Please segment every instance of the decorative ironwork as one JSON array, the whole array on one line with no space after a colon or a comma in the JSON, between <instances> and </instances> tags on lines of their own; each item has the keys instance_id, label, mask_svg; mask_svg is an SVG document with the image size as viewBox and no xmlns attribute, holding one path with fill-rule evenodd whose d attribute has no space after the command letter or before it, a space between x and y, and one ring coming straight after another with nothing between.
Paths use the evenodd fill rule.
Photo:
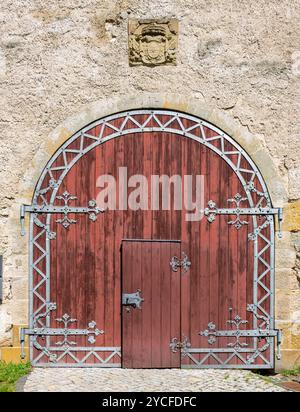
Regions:
<instances>
[{"instance_id":1,"label":"decorative ironwork","mask_svg":"<svg viewBox=\"0 0 300 412\"><path fill-rule=\"evenodd\" d=\"M266 222L262 225L257 227L252 234L249 234L249 240L256 239L257 235L272 222L272 216L277 214L279 223L279 237L281 237L282 208L276 208L266 207L244 208L240 207L240 203L248 198L242 197L238 192L234 197L227 200L229 202L234 202L236 206L235 208L217 208L216 204L213 200L209 200L207 206L204 210L204 214L207 218L208 222L211 223L215 221L217 215L234 215L237 217L233 220L229 220L228 224L234 225L236 229L240 229L244 225L248 225L249 222L245 220L242 220L241 216L245 215L249 215L266 216Z\"/></svg>"},{"instance_id":2,"label":"decorative ironwork","mask_svg":"<svg viewBox=\"0 0 300 412\"><path fill-rule=\"evenodd\" d=\"M181 260L176 256L174 256L171 258L170 265L172 269L173 272L177 272L180 266L185 274L189 269L191 265L191 263L189 260L187 255L183 252L182 253L183 259Z\"/></svg>"},{"instance_id":3,"label":"decorative ironwork","mask_svg":"<svg viewBox=\"0 0 300 412\"><path fill-rule=\"evenodd\" d=\"M78 222L74 219L69 218L68 213L69 215L70 211L69 202L77 199L77 197L75 196L70 195L67 191L65 191L62 196L57 196L57 199L59 199L63 200L64 204L64 206L62 210L64 214L63 218L61 219L56 219L55 221L58 223L62 224L63 227L67 229L70 225L75 223Z\"/></svg>"},{"instance_id":4,"label":"decorative ironwork","mask_svg":"<svg viewBox=\"0 0 300 412\"><path fill-rule=\"evenodd\" d=\"M182 113L166 110L155 110L145 109L119 113L99 120L84 128L67 140L50 160L41 175L36 187L33 199L32 206L21 206L21 218L22 234L24 234L24 222L25 210L31 214L29 239L30 247L30 322L31 328L38 315L43 312L49 298L51 271L51 250L46 229L50 227L52 215L57 212L54 205L57 193L66 175L79 159L95 147L115 138L143 132L163 132L173 133L200 143L220 156L233 169L245 192L249 205L248 213L246 208L241 209L246 212L239 215L252 214L253 230L258 229L257 216L278 214L279 226L280 231L282 216L282 209L272 208L271 201L264 181L258 169L248 155L232 138L216 127L196 117ZM253 267L253 300L258 310L272 322L274 321L274 304L271 298L274 292L274 222L272 218L267 233L266 228L262 228L253 241L254 262ZM111 362L112 358L121 356L119 347L106 348L102 347L92 348L74 346L66 353L61 347L55 347L56 351L61 351L61 355L53 366L69 367L84 366L89 356L94 356L96 361L92 366L119 367L119 363ZM214 359L212 367L230 367L234 348L221 348L209 349L189 348L188 356L196 368L209 367L205 362L209 359ZM271 341L268 359L260 353L260 364L251 367L273 368L272 347ZM31 349L31 360L34 365L50 366L40 361L44 353L36 355ZM66 354L71 354L75 365L62 363ZM38 227L33 219L36 211L45 227ZM235 368L246 368L250 366L239 358L241 364L234 364ZM89 130L96 126L99 131L98 135L90 134ZM226 360L218 358L218 351L228 355ZM112 351L106 359L102 359L100 353ZM242 356L244 350L250 351L255 349L247 348L242 348L238 356ZM85 353L84 357L76 357L76 351ZM235 214L232 209L226 209L224 214ZM200 361L194 357L194 353L203 355ZM46 339L45 344L45 350L52 349ZM266 252L271 257L268 261L264 259ZM49 313L44 320L49 323ZM49 184L50 179L54 179L55 183ZM209 129L210 134L206 134L205 128ZM259 286L261 293L257 293ZM67 155L72 152L72 156Z\"/></svg>"},{"instance_id":5,"label":"decorative ironwork","mask_svg":"<svg viewBox=\"0 0 300 412\"><path fill-rule=\"evenodd\" d=\"M137 292L133 293L123 293L122 296L122 305L127 306L132 306L133 308L137 308L142 309L141 306L141 304L144 300L145 299L140 296L141 290L137 288Z\"/></svg>"},{"instance_id":6,"label":"decorative ironwork","mask_svg":"<svg viewBox=\"0 0 300 412\"><path fill-rule=\"evenodd\" d=\"M64 205L60 206L52 206L46 205L38 206L21 205L21 214L20 218L21 224L21 235L25 234L24 226L25 212L34 213L35 217L35 222L38 226L42 227L46 230L48 239L54 239L56 235L55 232L51 232L48 225L43 224L36 216L39 214L64 214L63 218L55 219L56 223L62 224L65 229L68 229L71 224L75 224L77 220L70 218L69 215L71 213L75 214L79 213L83 213L88 214L90 221L97 221L97 215L104 212L104 209L97 207L96 201L93 199L89 201L87 207L70 207L69 202L77 199L77 197L69 194L66 190L61 196L56 196L56 199L64 201Z\"/></svg>"},{"instance_id":7,"label":"decorative ironwork","mask_svg":"<svg viewBox=\"0 0 300 412\"><path fill-rule=\"evenodd\" d=\"M263 198L266 199L268 198L268 196L267 192L263 192L258 190L255 186L253 181L249 181L245 186L245 190L247 191L247 190L251 192L255 193L260 197L261 197L260 203L262 202Z\"/></svg>"},{"instance_id":8,"label":"decorative ironwork","mask_svg":"<svg viewBox=\"0 0 300 412\"><path fill-rule=\"evenodd\" d=\"M175 337L171 339L170 345L169 345L171 350L173 353L177 353L180 348L181 352L181 355L185 357L188 352L188 350L191 346L191 343L190 343L188 338L184 336L182 343L181 341L180 343L176 337Z\"/></svg>"},{"instance_id":9,"label":"decorative ironwork","mask_svg":"<svg viewBox=\"0 0 300 412\"><path fill-rule=\"evenodd\" d=\"M43 347L38 341L37 338L41 338L43 339L47 336L51 337L58 336L63 336L62 340L54 343L56 345L62 347L67 351L73 346L78 345L74 340L69 340L69 336L87 336L89 344L94 344L97 340L94 338L105 332L96 328L96 322L94 321L88 322L88 329L80 329L70 328L70 324L78 321L76 319L65 313L61 318L55 318L58 323L63 323L63 328L38 327L36 326L32 329L23 328L21 334L22 356L24 358L24 347L25 335L29 335L33 337L33 346L37 349L41 350L43 354L47 356L51 362L56 362L57 358L57 354L53 353L47 348ZM45 312L37 316L35 320L35 326L41 318L45 318L51 310L56 310L56 304L51 302L47 306L47 308Z\"/></svg>"},{"instance_id":10,"label":"decorative ironwork","mask_svg":"<svg viewBox=\"0 0 300 412\"><path fill-rule=\"evenodd\" d=\"M41 228L45 229L46 233L46 235L47 239L52 240L56 238L56 233L50 230L48 225L45 224L41 222L41 221L37 216L37 214L35 214L34 217L34 221L35 225Z\"/></svg>"},{"instance_id":11,"label":"decorative ironwork","mask_svg":"<svg viewBox=\"0 0 300 412\"><path fill-rule=\"evenodd\" d=\"M231 221L228 221L228 224L232 224L233 225L238 229L239 229L244 225L248 225L248 221L244 220L241 220L240 215L240 203L244 201L248 201L246 197L242 197L238 192L234 197L227 200L227 201L231 203L235 203L235 209L236 219Z\"/></svg>"},{"instance_id":12,"label":"decorative ironwork","mask_svg":"<svg viewBox=\"0 0 300 412\"><path fill-rule=\"evenodd\" d=\"M234 327L236 329L229 331L220 331L216 330L216 326L212 321L208 325L208 329L207 329L198 333L200 334L198 335L208 337L208 343L211 345L215 343L218 337L223 336L233 336L236 340L227 344L230 347L234 347L237 351L241 347L248 346L247 343L240 342L240 338L243 337L243 332L240 328L240 326L248 323L248 321L243 319L237 314L233 320L227 320L227 323ZM231 313L232 308L228 309Z\"/></svg>"},{"instance_id":13,"label":"decorative ironwork","mask_svg":"<svg viewBox=\"0 0 300 412\"><path fill-rule=\"evenodd\" d=\"M258 234L264 229L268 227L272 221L272 216L266 214L264 223L257 227L252 233L248 234L248 239L253 241L253 240L257 239Z\"/></svg>"},{"instance_id":14,"label":"decorative ironwork","mask_svg":"<svg viewBox=\"0 0 300 412\"><path fill-rule=\"evenodd\" d=\"M228 342L227 347L232 348L232 352L233 356L237 356L245 364L252 365L259 356L262 359L261 355L270 347L272 338L277 337L277 356L279 360L280 358L281 331L270 328L270 318L267 316L259 315L257 311L257 305L251 304L247 304L247 311L252 312L254 316L259 323L256 329L251 329L241 328L242 325L248 324L248 320L242 319L238 314L233 319L227 320L227 323L233 327L233 329L227 330L217 330L215 325L213 322L209 322L207 329L199 332L199 335L208 338L208 344L212 345L217 342L217 338L223 337L234 338L234 341ZM265 344L261 346L258 345L248 350L249 343L240 341L246 338L254 338L258 340L258 343L265 339ZM218 359L222 363L216 354L217 353L228 352L224 349L208 350L206 352L210 354L215 353L214 359ZM193 357L192 358L199 367L199 362ZM193 349L191 353L197 353L197 349ZM241 355L246 353L246 359ZM233 308L229 308L230 313ZM203 349L199 351L204 352Z\"/></svg>"}]
</instances>

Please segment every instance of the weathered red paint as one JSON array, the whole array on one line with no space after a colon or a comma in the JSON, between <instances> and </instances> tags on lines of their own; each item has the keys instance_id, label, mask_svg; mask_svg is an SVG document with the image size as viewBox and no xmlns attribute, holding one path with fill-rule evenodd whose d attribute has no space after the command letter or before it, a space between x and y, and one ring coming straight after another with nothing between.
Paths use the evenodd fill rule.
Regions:
<instances>
[{"instance_id":1,"label":"weathered red paint","mask_svg":"<svg viewBox=\"0 0 300 412\"><path fill-rule=\"evenodd\" d=\"M133 293L140 289L144 300L141 304L141 309L123 306L122 311L122 367L127 368L163 368L180 367L180 351L174 352L170 351L170 341L175 337L181 341L181 325L180 318L181 304L180 293L181 273L180 269L176 272L172 271L170 261L173 256L180 256L181 252L180 242L156 241L124 241L122 243L122 293Z\"/></svg>"},{"instance_id":2,"label":"weathered red paint","mask_svg":"<svg viewBox=\"0 0 300 412\"><path fill-rule=\"evenodd\" d=\"M207 324L212 321L221 329L228 329L227 320L238 314L249 321L251 317L245 306L253 301L253 247L246 236L253 231L252 217L249 223L238 230L227 223L228 217L218 215L211 225L205 217L199 222L185 222L185 211L107 211L99 216L96 222L90 221L86 215L69 216L78 221L66 230L52 218L51 229L57 233L56 240L51 241L51 301L57 302L57 310L52 313L52 327L58 327L56 319L67 313L78 320L72 327L86 328L89 321L94 320L105 333L97 337L94 346L122 346L122 340L121 279L121 239L179 239L192 264L188 273L181 276L180 295L180 319L171 318L171 330L177 331L180 324L181 336L188 336L193 347L207 347L207 338L199 336L198 332L207 328ZM108 141L98 146L81 158L66 176L59 190L60 196L65 190L77 196L76 205L84 205L97 196L96 179L100 174L113 174L117 179L119 166L127 166L129 175L142 174L148 177L152 174L167 175L201 174L205 176L205 203L212 199L221 207L228 207L227 199L232 197L238 192L244 195L244 189L231 167L216 153L197 142L178 135L165 132L134 133ZM149 353L151 342L150 331L155 329L156 317L145 311L143 317L144 332L143 337L138 331L137 352L131 348L132 359L124 357L123 364L138 368L150 360L142 357L143 347ZM161 267L154 270L155 264L167 265L168 254L164 263L148 255L147 259L153 266L145 268L143 274L145 295L154 281L163 283ZM156 367L178 366L177 360L168 356L166 348L151 348L151 366ZM140 327L134 320L130 323L123 319L123 340L130 342L128 336L134 327ZM166 284L161 283L164 294L163 301L174 302L179 290L168 290ZM161 248L169 246L173 250L174 244L157 243L158 250L151 244L152 253L161 253ZM137 286L134 279L128 279L131 268L127 266L123 281L132 283L133 290ZM220 338L211 347L226 347L229 338ZM128 244L142 249L138 253L149 254L149 243L140 243L144 246ZM87 344L86 337L75 337L77 344L83 346ZM152 304L157 308L163 303L152 294ZM87 133L97 135L98 131L96 127ZM34 270L34 283L38 284L39 278ZM190 364L189 358L182 358L182 364ZM205 129L207 138L214 133L210 130ZM269 311L269 299L265 300L265 308ZM62 165L62 160L59 156L55 165ZM239 363L239 359L232 359L231 364ZM230 143L226 143L228 151L232 150ZM34 253L37 257L40 252L35 247ZM92 357L87 362L99 362ZM264 258L270 260L269 251ZM45 356L40 361L49 362ZM69 355L67 362L74 362ZM78 357L83 357L85 353L78 353ZM73 148L78 150L78 141ZM51 338L54 343L60 338ZM39 290L44 294L44 286ZM212 143L218 147L218 141ZM49 184L46 178L44 185ZM35 297L33 303L37 304ZM243 206L248 206L246 201Z\"/></svg>"}]
</instances>

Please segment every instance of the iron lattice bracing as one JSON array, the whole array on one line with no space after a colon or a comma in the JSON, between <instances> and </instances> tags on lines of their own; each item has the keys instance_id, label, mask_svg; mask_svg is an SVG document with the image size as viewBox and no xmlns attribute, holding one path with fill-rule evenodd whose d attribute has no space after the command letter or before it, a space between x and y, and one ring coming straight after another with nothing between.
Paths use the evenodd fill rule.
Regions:
<instances>
[{"instance_id":1,"label":"iron lattice bracing","mask_svg":"<svg viewBox=\"0 0 300 412\"><path fill-rule=\"evenodd\" d=\"M251 219L254 230L249 239L253 246L253 302L258 317L254 316L250 331L258 331L253 337L253 347L195 348L189 346L181 349L183 355L188 356L193 363L188 367L202 367L207 359L214 358L214 367L229 367L230 358L238 357L242 363L233 367L255 367L253 359L258 358L262 361L257 367L273 367L272 355L265 359L263 351L257 349L267 345L269 352L273 354L274 342L274 241L274 215L278 215L281 220L281 210L273 207L263 179L258 169L244 150L230 137L216 127L202 120L186 114L164 110L135 110L106 117L89 125L67 140L51 159L41 175L34 194L32 205L22 207L21 220L24 221L25 211L30 213L30 323L28 332L31 336L31 346L39 349L41 355L34 357L31 348L31 357L33 364L43 364L39 361L44 355L52 359L46 366L82 366L90 356L95 355L98 360L93 366L118 367L119 363L110 362L113 357L121 357L121 347L108 347L64 345L60 348L52 345L51 336L56 336L56 331L50 328L50 313L47 309L51 300L50 280L51 276L51 242L55 240L55 234L51 229L52 218L66 227L76 224L75 214L87 214L90 220L96 220L98 213L103 211L97 208L93 200L87 205L76 205L76 197L66 193L64 200L57 193L68 173L83 156L98 146L118 137L147 132L162 132L173 133L200 143L211 150L223 159L234 172L243 186L244 192L227 200L235 207L218 207L213 199L207 199L206 217L213 225L218 215L230 215L228 223L234 225L238 231L240 226L247 224L246 216ZM266 340L266 336L260 333L260 315L265 318L272 336ZM60 363L67 355L72 357L74 363L70 365ZM97 126L99 132L96 136L88 132ZM85 351L85 356L77 358L75 352ZM265 345L259 347L258 340L265 339ZM218 353L229 354L226 359L219 357ZM60 352L59 356L51 357L52 352ZM42 328L47 328L48 333L42 333ZM34 328L39 328L39 332L33 333ZM143 114L143 122L137 119ZM106 357L100 357L103 351ZM211 130L208 137L206 130ZM270 258L265 258L267 252ZM43 336L43 341L37 338ZM253 355L250 360L249 353ZM101 218L105 219L105 213ZM73 202L71 207L69 201Z\"/></svg>"}]
</instances>

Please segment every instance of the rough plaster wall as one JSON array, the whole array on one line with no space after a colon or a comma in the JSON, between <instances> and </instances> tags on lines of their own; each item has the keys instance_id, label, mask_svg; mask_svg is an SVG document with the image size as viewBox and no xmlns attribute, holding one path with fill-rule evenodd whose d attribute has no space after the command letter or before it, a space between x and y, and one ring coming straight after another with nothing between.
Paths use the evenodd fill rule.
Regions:
<instances>
[{"instance_id":1,"label":"rough plaster wall","mask_svg":"<svg viewBox=\"0 0 300 412\"><path fill-rule=\"evenodd\" d=\"M148 0L144 1L84 0L21 0L17 2L2 0L0 8L0 79L1 89L0 112L0 137L1 141L0 162L0 251L5 257L5 290L6 304L0 308L0 342L7 338L10 324L27 322L27 285L26 256L21 253L24 246L20 240L12 238L6 224L11 207L22 194L16 192L18 183L41 143L55 127L71 114L79 112L85 104L101 98L146 92L177 93L194 96L204 103L212 104L226 112L252 133L260 136L282 175L291 201L299 200L300 156L299 127L300 109L299 105L300 75L296 73L300 34L299 24L300 0ZM154 68L142 67L129 68L127 49L127 20L129 16L139 18L178 17L180 26L178 63L177 67L163 66ZM286 233L278 251L277 264L280 268L278 278L278 318L288 322L291 318L299 322L299 271L300 235Z\"/></svg>"}]
</instances>

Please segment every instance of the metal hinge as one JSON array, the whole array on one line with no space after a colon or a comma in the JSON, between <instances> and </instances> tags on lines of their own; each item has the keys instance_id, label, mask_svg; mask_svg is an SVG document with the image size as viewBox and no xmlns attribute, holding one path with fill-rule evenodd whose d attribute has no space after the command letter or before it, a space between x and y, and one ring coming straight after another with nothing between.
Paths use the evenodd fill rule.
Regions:
<instances>
[{"instance_id":1,"label":"metal hinge","mask_svg":"<svg viewBox=\"0 0 300 412\"><path fill-rule=\"evenodd\" d=\"M66 229L72 224L76 223L76 219L69 219L69 213L80 214L88 214L90 220L94 221L97 219L97 215L104 212L104 209L97 207L96 201L93 199L88 202L88 206L82 207L69 206L69 202L74 200L78 197L70 195L66 190L62 196L57 196L56 199L63 200L64 205L60 206L48 205L21 205L20 209L20 213L21 235L24 236L25 234L25 225L24 225L26 213L32 213L36 215L43 214L61 214L64 216L62 218L56 219L56 223L62 224L62 226ZM47 232L49 238L55 238L55 233L51 232L37 217L35 221L38 226L44 227Z\"/></svg>"},{"instance_id":2,"label":"metal hinge","mask_svg":"<svg viewBox=\"0 0 300 412\"><path fill-rule=\"evenodd\" d=\"M188 337L184 337L182 342L178 341L179 340L175 337L173 338L172 338L169 346L172 352L175 353L180 349L182 354L184 355L188 350L191 346L191 342L190 344Z\"/></svg>"},{"instance_id":3,"label":"metal hinge","mask_svg":"<svg viewBox=\"0 0 300 412\"><path fill-rule=\"evenodd\" d=\"M21 352L21 358L24 359L25 355L24 350L25 340L25 336L28 335L36 339L39 337L44 338L47 336L60 336L63 338L54 344L57 346L61 346L65 348L72 347L74 344L76 347L76 342L69 339L70 336L87 336L87 341L91 344L95 344L97 336L104 334L103 330L98 329L95 321L90 321L88 324L88 328L84 329L77 329L69 327L71 323L76 323L78 319L72 318L67 314L64 314L61 318L57 318L56 321L63 324L62 328L39 327L29 328L21 328L20 334Z\"/></svg>"},{"instance_id":4,"label":"metal hinge","mask_svg":"<svg viewBox=\"0 0 300 412\"><path fill-rule=\"evenodd\" d=\"M270 218L272 215L277 216L278 220L278 237L282 239L282 232L283 208L273 208L269 206L265 206L263 207L258 204L256 207L242 207L241 203L249 201L246 197L242 197L240 193L236 193L236 195L229 199L228 198L226 202L233 203L235 207L218 208L216 204L213 200L209 200L207 206L204 210L204 214L207 218L208 222L211 223L216 219L216 215L225 215L232 216L232 219L228 221L228 224L235 226L236 229L240 229L243 225L248 225L249 222L242 217L248 215L266 216L266 221L260 226L256 229L254 233L249 233L249 240L254 240L260 232L260 231L266 227L270 224ZM251 191L256 191L253 187L253 183L250 183L246 188ZM267 196L263 193L257 193L262 199Z\"/></svg>"},{"instance_id":5,"label":"metal hinge","mask_svg":"<svg viewBox=\"0 0 300 412\"><path fill-rule=\"evenodd\" d=\"M191 263L189 260L187 255L183 252L182 253L183 259L181 260L176 256L174 256L171 258L170 265L172 269L173 272L177 272L180 266L185 274L189 269L191 265Z\"/></svg>"},{"instance_id":6,"label":"metal hinge","mask_svg":"<svg viewBox=\"0 0 300 412\"><path fill-rule=\"evenodd\" d=\"M278 329L275 329L276 333L277 347L277 352L276 357L279 361L281 358L281 351L282 335L282 330Z\"/></svg>"}]
</instances>

